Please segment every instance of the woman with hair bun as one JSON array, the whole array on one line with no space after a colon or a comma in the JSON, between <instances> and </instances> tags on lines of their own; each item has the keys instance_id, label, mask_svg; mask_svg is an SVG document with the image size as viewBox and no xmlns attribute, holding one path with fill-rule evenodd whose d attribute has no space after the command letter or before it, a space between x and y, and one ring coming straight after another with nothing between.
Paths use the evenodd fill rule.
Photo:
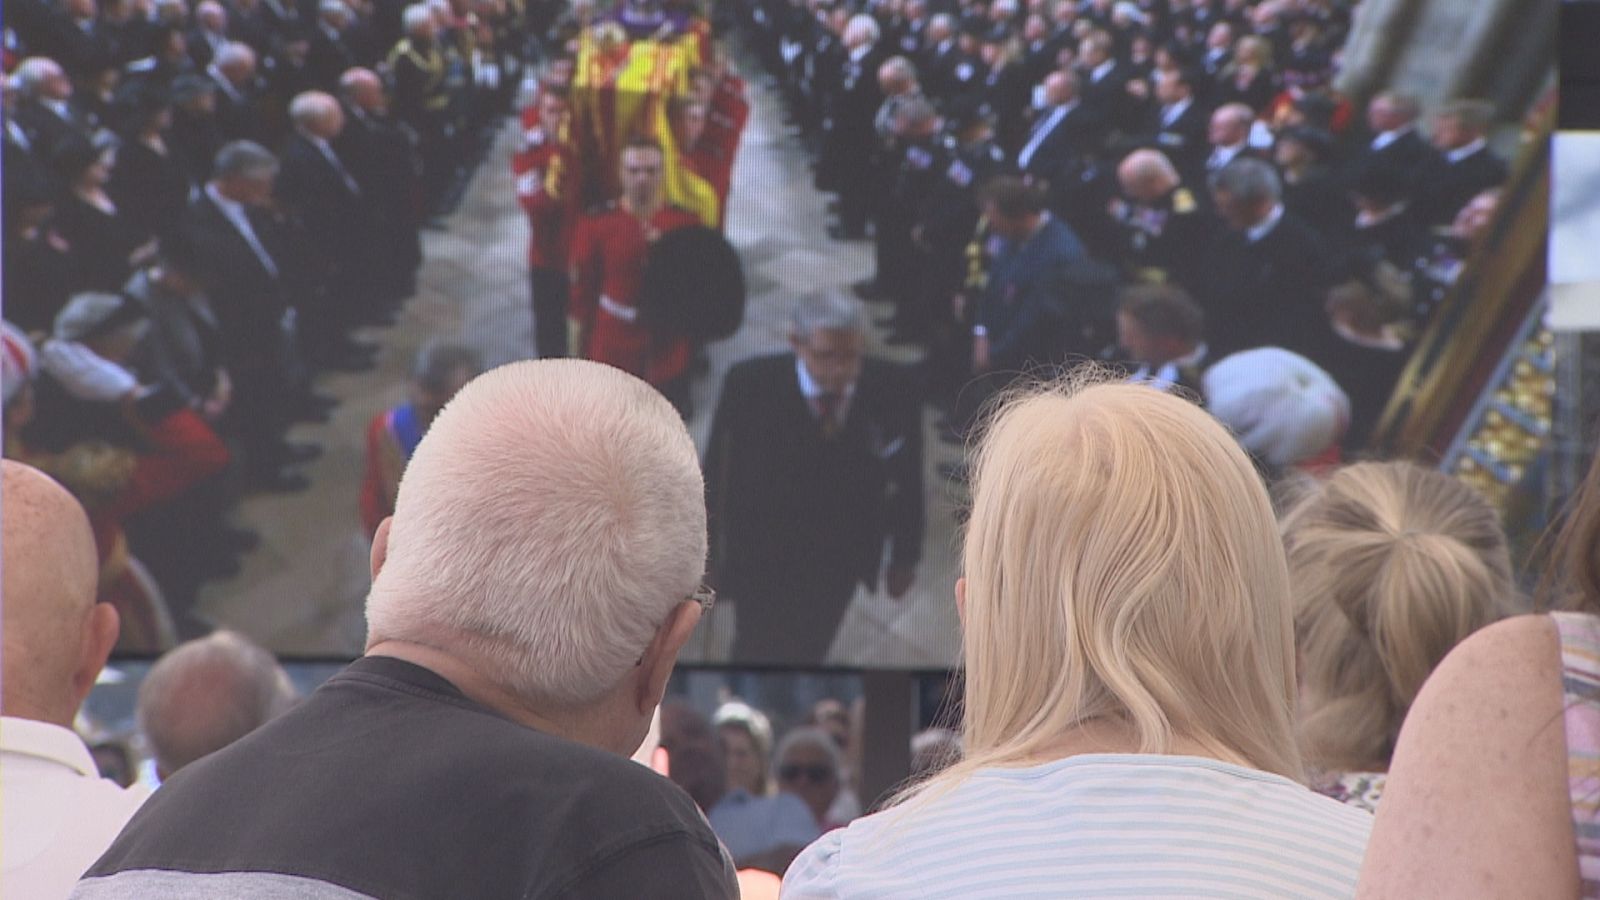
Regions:
<instances>
[{"instance_id":1,"label":"woman with hair bun","mask_svg":"<svg viewBox=\"0 0 1600 900\"><path fill-rule=\"evenodd\" d=\"M1569 510L1556 547L1554 612L1510 618L1481 629L1449 653L1417 696L1399 738L1357 895L1365 897L1600 897L1600 458L1598 454Z\"/></svg>"},{"instance_id":2,"label":"woman with hair bun","mask_svg":"<svg viewBox=\"0 0 1600 900\"><path fill-rule=\"evenodd\" d=\"M1248 456L1220 424L1187 400L1133 384L1045 385L1002 402L979 443L957 601L965 633L964 758L920 786L902 804L822 836L791 865L783 888L789 897L1277 896L1338 897L1352 893L1371 817L1305 788L1294 726L1294 639L1287 567L1268 495Z\"/></svg>"},{"instance_id":3,"label":"woman with hair bun","mask_svg":"<svg viewBox=\"0 0 1600 900\"><path fill-rule=\"evenodd\" d=\"M1455 477L1407 463L1359 463L1339 470L1300 499L1283 518L1283 532L1296 611L1296 629L1301 662L1301 745L1318 792L1375 812L1403 718L1427 677L1456 643L1507 614L1517 594L1507 543L1496 510L1476 491Z\"/></svg>"}]
</instances>

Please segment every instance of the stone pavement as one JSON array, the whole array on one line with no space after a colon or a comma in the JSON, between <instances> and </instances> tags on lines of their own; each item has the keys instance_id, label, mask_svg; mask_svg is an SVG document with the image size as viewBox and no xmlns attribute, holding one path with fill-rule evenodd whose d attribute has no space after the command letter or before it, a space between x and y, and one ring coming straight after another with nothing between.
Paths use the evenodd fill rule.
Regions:
<instances>
[{"instance_id":1,"label":"stone pavement","mask_svg":"<svg viewBox=\"0 0 1600 900\"><path fill-rule=\"evenodd\" d=\"M368 546L356 515L365 426L371 416L404 397L407 368L416 349L433 335L454 335L481 350L490 366L532 356L532 332L525 260L526 224L515 198L507 161L516 136L509 123L444 232L426 232L419 289L394 326L363 335L383 347L375 370L324 376L318 386L342 401L327 424L297 427L292 438L321 442L326 453L307 469L314 485L307 493L250 497L236 514L241 523L261 532L262 548L248 556L237 579L206 585L198 612L290 656L350 656L362 651ZM871 272L871 244L833 242L825 235L825 197L813 189L805 155L796 136L783 125L777 95L751 81L752 113L735 170L728 231L745 262L751 297L745 323L737 335L710 347L711 372L695 384L692 434L703 445L722 375L735 361L784 348L793 297L818 286L850 284ZM935 474L936 463L956 460L960 453L934 439L931 411L927 417L928 526L923 562L911 593L898 601L863 591L855 599L828 659L829 665L946 669L958 656L959 626L951 591L958 567L954 512L964 495ZM719 604L685 651L684 663L724 661L737 604ZM868 353L904 362L915 358L872 337Z\"/></svg>"}]
</instances>

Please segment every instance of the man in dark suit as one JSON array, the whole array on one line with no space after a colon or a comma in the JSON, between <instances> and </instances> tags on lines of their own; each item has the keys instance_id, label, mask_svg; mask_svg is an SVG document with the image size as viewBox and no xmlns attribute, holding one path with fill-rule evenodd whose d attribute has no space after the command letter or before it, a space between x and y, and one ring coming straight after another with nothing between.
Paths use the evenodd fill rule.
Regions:
<instances>
[{"instance_id":1,"label":"man in dark suit","mask_svg":"<svg viewBox=\"0 0 1600 900\"><path fill-rule=\"evenodd\" d=\"M214 61L216 57L230 41L227 10L216 0L203 0L196 6L194 15L195 25L187 34L187 49L197 69L203 71Z\"/></svg>"},{"instance_id":2,"label":"man in dark suit","mask_svg":"<svg viewBox=\"0 0 1600 900\"><path fill-rule=\"evenodd\" d=\"M416 197L421 168L415 136L389 114L389 101L380 78L371 70L360 68L348 70L340 81L348 125L333 143L377 213L378 244L382 245L377 257L386 262L374 273L381 294L390 302L409 297L415 288L415 274L421 262L418 213Z\"/></svg>"},{"instance_id":3,"label":"man in dark suit","mask_svg":"<svg viewBox=\"0 0 1600 900\"><path fill-rule=\"evenodd\" d=\"M1207 250L1215 235L1216 220L1204 210L1171 161L1158 150L1142 149L1129 154L1116 169L1120 194L1107 208L1122 235L1117 260L1126 275L1134 280L1179 284L1192 288L1203 280L1207 266Z\"/></svg>"},{"instance_id":4,"label":"man in dark suit","mask_svg":"<svg viewBox=\"0 0 1600 900\"><path fill-rule=\"evenodd\" d=\"M864 238L874 188L872 183L873 169L868 163L878 145L875 118L883 99L878 82L878 71L886 56L878 46L879 30L875 20L865 14L850 18L843 32L843 53L828 102L823 141L822 163L832 174L840 199L840 226L832 236L844 239Z\"/></svg>"},{"instance_id":5,"label":"man in dark suit","mask_svg":"<svg viewBox=\"0 0 1600 900\"><path fill-rule=\"evenodd\" d=\"M1080 78L1069 70L1050 73L1043 82L1044 105L1017 157L1017 166L1027 175L1050 182L1070 179L1081 161L1097 151L1102 135L1103 118L1098 111L1084 103L1079 95Z\"/></svg>"},{"instance_id":6,"label":"man in dark suit","mask_svg":"<svg viewBox=\"0 0 1600 900\"><path fill-rule=\"evenodd\" d=\"M32 57L22 61L13 77L18 94L15 120L30 138L35 152L47 161L56 148L70 141L93 141L97 126L83 110L73 102L73 83L59 63L52 59L41 57Z\"/></svg>"},{"instance_id":7,"label":"man in dark suit","mask_svg":"<svg viewBox=\"0 0 1600 900\"><path fill-rule=\"evenodd\" d=\"M344 110L332 96L316 90L295 96L288 110L295 129L284 146L282 169L275 189L280 200L298 215L306 231L307 245L315 274L311 280L322 297L302 305L306 314L301 325L308 349L320 363L336 369L360 370L368 364L348 338L348 331L371 311L373 277L382 262L373 252L376 217L371 201L333 145L345 128Z\"/></svg>"},{"instance_id":8,"label":"man in dark suit","mask_svg":"<svg viewBox=\"0 0 1600 900\"><path fill-rule=\"evenodd\" d=\"M1211 324L1211 343L1218 358L1239 350L1265 346L1283 347L1314 359L1320 359L1333 336L1321 304L1331 279L1329 257L1319 236L1306 224L1282 208L1280 178L1268 162L1247 158L1236 160L1209 178L1214 208L1229 228L1218 238L1212 250L1199 299Z\"/></svg>"},{"instance_id":9,"label":"man in dark suit","mask_svg":"<svg viewBox=\"0 0 1600 900\"><path fill-rule=\"evenodd\" d=\"M256 52L245 43L227 44L207 68L206 73L216 87L214 118L224 139L230 141L255 139L263 133L259 113L257 80L258 62Z\"/></svg>"},{"instance_id":10,"label":"man in dark suit","mask_svg":"<svg viewBox=\"0 0 1600 900\"><path fill-rule=\"evenodd\" d=\"M1372 166L1383 166L1403 173L1412 184L1419 185L1436 164L1438 153L1418 132L1417 123L1420 113L1419 103L1413 98L1396 92L1386 91L1375 96L1368 105L1367 124L1373 136L1369 144L1358 153L1352 163L1352 175Z\"/></svg>"},{"instance_id":11,"label":"man in dark suit","mask_svg":"<svg viewBox=\"0 0 1600 900\"><path fill-rule=\"evenodd\" d=\"M1135 126L1129 114L1134 105L1126 87L1133 74L1116 56L1115 39L1106 31L1093 31L1079 43L1079 72L1083 99L1087 105L1095 109L1113 131L1126 131Z\"/></svg>"},{"instance_id":12,"label":"man in dark suit","mask_svg":"<svg viewBox=\"0 0 1600 900\"><path fill-rule=\"evenodd\" d=\"M1171 160L1186 177L1196 178L1203 172L1208 150L1209 115L1198 102L1193 74L1182 69L1157 72L1154 87L1154 103L1147 113L1140 137L1141 143L1159 150Z\"/></svg>"},{"instance_id":13,"label":"man in dark suit","mask_svg":"<svg viewBox=\"0 0 1600 900\"><path fill-rule=\"evenodd\" d=\"M735 603L737 624L731 661L813 665L822 663L859 584L876 591L886 546L890 555L884 587L891 597L901 598L912 584L921 553L924 525L920 400L905 374L890 364L863 359L865 318L859 301L839 290L804 295L797 303L791 336L794 352L746 360L729 371L717 406L705 460L713 577L720 593Z\"/></svg>"},{"instance_id":14,"label":"man in dark suit","mask_svg":"<svg viewBox=\"0 0 1600 900\"><path fill-rule=\"evenodd\" d=\"M357 57L346 37L354 17L350 8L341 0L321 0L315 29L311 32L306 67L311 82L320 90L332 92L336 89L344 72L358 65Z\"/></svg>"},{"instance_id":15,"label":"man in dark suit","mask_svg":"<svg viewBox=\"0 0 1600 900\"><path fill-rule=\"evenodd\" d=\"M192 201L183 224L184 235L194 246L203 271L199 273L214 306L224 364L233 376L234 398L227 426L243 447L248 474L258 486L276 490L301 490L309 484L302 474L287 472L285 466L315 457L318 447L286 443L281 437L292 415L289 400L293 386L295 322L285 284L290 256L262 211L270 200L278 170L277 158L259 145L238 140L223 147L214 162L212 178Z\"/></svg>"},{"instance_id":16,"label":"man in dark suit","mask_svg":"<svg viewBox=\"0 0 1600 900\"><path fill-rule=\"evenodd\" d=\"M1474 100L1459 100L1443 105L1435 115L1432 142L1440 154L1425 177L1419 212L1426 225L1439 226L1448 225L1466 204L1479 194L1504 183L1508 175L1507 165L1488 148L1487 135L1495 109L1489 102Z\"/></svg>"},{"instance_id":17,"label":"man in dark suit","mask_svg":"<svg viewBox=\"0 0 1600 900\"><path fill-rule=\"evenodd\" d=\"M1118 345L1125 355L1130 369L1129 381L1183 394L1188 398L1203 403L1201 376L1212 358L1204 339L1204 313L1187 292L1175 285L1142 284L1125 288L1118 302L1117 317Z\"/></svg>"}]
</instances>

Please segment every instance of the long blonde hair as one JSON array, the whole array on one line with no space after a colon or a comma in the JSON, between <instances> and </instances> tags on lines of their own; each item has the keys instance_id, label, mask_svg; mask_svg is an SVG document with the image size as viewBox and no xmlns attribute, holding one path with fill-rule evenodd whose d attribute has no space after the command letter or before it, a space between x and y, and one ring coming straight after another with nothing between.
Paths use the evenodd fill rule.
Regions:
<instances>
[{"instance_id":1,"label":"long blonde hair","mask_svg":"<svg viewBox=\"0 0 1600 900\"><path fill-rule=\"evenodd\" d=\"M977 450L972 511L965 542L965 759L933 782L956 782L980 768L1035 760L1075 726L1093 719L1118 719L1135 734L1141 753L1168 753L1178 738L1197 744L1216 758L1294 778L1302 775L1293 729L1293 637L1286 568L1267 491L1245 453L1221 425L1189 401L1142 386L1103 382L1099 374L1080 374L1014 395L999 406Z\"/></svg>"},{"instance_id":2,"label":"long blonde hair","mask_svg":"<svg viewBox=\"0 0 1600 900\"><path fill-rule=\"evenodd\" d=\"M1517 595L1507 543L1496 512L1480 494L1454 477L1407 463L1359 463L1341 469L1300 499L1284 517L1283 531L1295 600L1297 637L1301 655L1304 704L1300 729L1303 753L1314 768L1332 772L1386 768L1406 712L1429 674L1455 644L1507 613Z\"/></svg>"}]
</instances>

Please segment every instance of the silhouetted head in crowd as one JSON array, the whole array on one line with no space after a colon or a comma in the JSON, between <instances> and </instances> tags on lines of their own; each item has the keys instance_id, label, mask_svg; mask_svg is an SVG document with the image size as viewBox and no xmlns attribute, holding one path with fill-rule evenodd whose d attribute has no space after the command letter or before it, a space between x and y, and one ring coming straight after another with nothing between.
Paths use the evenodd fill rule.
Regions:
<instances>
[{"instance_id":1,"label":"silhouetted head in crowd","mask_svg":"<svg viewBox=\"0 0 1600 900\"><path fill-rule=\"evenodd\" d=\"M294 97L289 106L290 119L298 130L307 136L327 142L336 139L343 130L345 122L344 110L334 97L321 91L308 91Z\"/></svg>"},{"instance_id":2,"label":"silhouetted head in crowd","mask_svg":"<svg viewBox=\"0 0 1600 900\"><path fill-rule=\"evenodd\" d=\"M779 790L795 795L805 802L820 825L826 822L828 811L842 788L843 758L840 748L828 732L818 727L806 727L792 730L782 738L774 755L774 769Z\"/></svg>"},{"instance_id":3,"label":"silhouetted head in crowd","mask_svg":"<svg viewBox=\"0 0 1600 900\"><path fill-rule=\"evenodd\" d=\"M373 586L367 600L368 652L413 661L449 679L471 698L525 725L628 756L643 740L679 652L701 617L705 597L696 587L705 567L707 544L703 479L693 443L671 404L645 382L601 364L576 359L514 363L485 373L464 387L439 413L404 470L393 515L378 528L372 551Z\"/></svg>"},{"instance_id":4,"label":"silhouetted head in crowd","mask_svg":"<svg viewBox=\"0 0 1600 900\"><path fill-rule=\"evenodd\" d=\"M1278 347L1261 347L1230 354L1207 369L1202 379L1208 411L1236 434L1241 445L1272 473L1321 460L1341 441L1350 423L1350 405L1348 397L1328 373L1303 356Z\"/></svg>"},{"instance_id":5,"label":"silhouetted head in crowd","mask_svg":"<svg viewBox=\"0 0 1600 900\"><path fill-rule=\"evenodd\" d=\"M661 146L653 138L639 137L628 142L620 153L619 166L624 204L632 211L641 214L653 213L660 205L664 173L664 156Z\"/></svg>"},{"instance_id":6,"label":"silhouetted head in crowd","mask_svg":"<svg viewBox=\"0 0 1600 900\"><path fill-rule=\"evenodd\" d=\"M876 74L881 92L886 96L895 96L911 92L917 88L917 72L913 63L904 56L894 56L882 63Z\"/></svg>"},{"instance_id":7,"label":"silhouetted head in crowd","mask_svg":"<svg viewBox=\"0 0 1600 900\"><path fill-rule=\"evenodd\" d=\"M1301 737L1308 764L1328 772L1386 772L1405 714L1428 676L1456 643L1509 612L1517 595L1506 539L1496 511L1477 491L1451 475L1406 462L1352 464L1313 486L1284 517L1283 528L1296 614L1296 629L1301 661Z\"/></svg>"},{"instance_id":8,"label":"silhouetted head in crowd","mask_svg":"<svg viewBox=\"0 0 1600 900\"><path fill-rule=\"evenodd\" d=\"M1249 158L1237 158L1211 175L1209 185L1218 215L1234 230L1245 232L1267 221L1281 203L1282 185L1280 177L1269 163Z\"/></svg>"},{"instance_id":9,"label":"silhouetted head in crowd","mask_svg":"<svg viewBox=\"0 0 1600 900\"><path fill-rule=\"evenodd\" d=\"M1435 147L1444 152L1460 150L1486 138L1494 117L1494 105L1487 101L1464 99L1449 102L1438 109L1433 118L1432 141Z\"/></svg>"},{"instance_id":10,"label":"silhouetted head in crowd","mask_svg":"<svg viewBox=\"0 0 1600 900\"><path fill-rule=\"evenodd\" d=\"M704 716L682 703L670 702L661 705L660 745L667 753L669 778L687 793L703 811L708 811L717 805L728 789L728 776L720 743L709 722Z\"/></svg>"},{"instance_id":11,"label":"silhouetted head in crowd","mask_svg":"<svg viewBox=\"0 0 1600 900\"><path fill-rule=\"evenodd\" d=\"M421 429L426 431L441 410L462 388L483 371L482 356L475 350L460 344L436 339L428 341L419 351L413 363L411 397Z\"/></svg>"},{"instance_id":12,"label":"silhouetted head in crowd","mask_svg":"<svg viewBox=\"0 0 1600 900\"><path fill-rule=\"evenodd\" d=\"M1121 293L1117 313L1118 344L1132 359L1153 369L1194 354L1204 337L1204 314L1198 305L1180 286L1163 284L1130 286Z\"/></svg>"},{"instance_id":13,"label":"silhouetted head in crowd","mask_svg":"<svg viewBox=\"0 0 1600 900\"><path fill-rule=\"evenodd\" d=\"M20 97L40 101L68 101L73 96L73 83L59 63L49 57L29 57L20 63L12 76L14 85Z\"/></svg>"},{"instance_id":14,"label":"silhouetted head in crowd","mask_svg":"<svg viewBox=\"0 0 1600 900\"><path fill-rule=\"evenodd\" d=\"M1208 141L1215 147L1234 147L1244 144L1248 139L1255 115L1248 105L1240 103L1231 103L1223 106L1214 111L1209 122L1208 133Z\"/></svg>"},{"instance_id":15,"label":"silhouetted head in crowd","mask_svg":"<svg viewBox=\"0 0 1600 900\"><path fill-rule=\"evenodd\" d=\"M247 44L235 42L225 45L217 54L211 65L226 78L234 87L242 89L249 85L255 78L258 65L256 52Z\"/></svg>"},{"instance_id":16,"label":"silhouetted head in crowd","mask_svg":"<svg viewBox=\"0 0 1600 900\"><path fill-rule=\"evenodd\" d=\"M1420 107L1416 99L1411 96L1391 91L1384 91L1375 96L1369 103L1367 111L1367 124L1372 133L1379 134L1404 130L1414 125L1420 113Z\"/></svg>"},{"instance_id":17,"label":"silhouetted head in crowd","mask_svg":"<svg viewBox=\"0 0 1600 900\"><path fill-rule=\"evenodd\" d=\"M388 99L381 79L368 68L352 68L343 73L340 80L341 95L350 106L369 115L385 115L388 110Z\"/></svg>"},{"instance_id":18,"label":"silhouetted head in crowd","mask_svg":"<svg viewBox=\"0 0 1600 900\"><path fill-rule=\"evenodd\" d=\"M742 789L756 796L764 796L769 790L769 766L773 738L771 724L765 714L739 701L730 701L719 707L713 717L726 766L729 789Z\"/></svg>"},{"instance_id":19,"label":"silhouetted head in crowd","mask_svg":"<svg viewBox=\"0 0 1600 900\"><path fill-rule=\"evenodd\" d=\"M225 198L248 207L265 205L271 198L279 167L278 159L262 146L252 141L240 140L225 145L216 155L210 184Z\"/></svg>"},{"instance_id":20,"label":"silhouetted head in crowd","mask_svg":"<svg viewBox=\"0 0 1600 900\"><path fill-rule=\"evenodd\" d=\"M1143 203L1152 203L1168 195L1182 183L1177 170L1168 157L1160 151L1151 149L1142 149L1131 152L1119 165L1117 170L1118 182L1125 197Z\"/></svg>"},{"instance_id":21,"label":"silhouetted head in crowd","mask_svg":"<svg viewBox=\"0 0 1600 900\"><path fill-rule=\"evenodd\" d=\"M270 653L235 632L220 631L203 638L187 642L161 656L140 685L135 714L152 751L159 776L164 780L183 767L231 744L288 709L298 696L286 673Z\"/></svg>"},{"instance_id":22,"label":"silhouetted head in crowd","mask_svg":"<svg viewBox=\"0 0 1600 900\"><path fill-rule=\"evenodd\" d=\"M837 289L823 289L805 294L797 299L791 318L790 342L797 356L812 379L825 394L842 395L860 376L865 354L866 313L859 300Z\"/></svg>"},{"instance_id":23,"label":"silhouetted head in crowd","mask_svg":"<svg viewBox=\"0 0 1600 900\"><path fill-rule=\"evenodd\" d=\"M71 728L79 708L90 692L119 634L119 615L110 604L96 603L99 561L93 532L84 509L64 487L33 467L6 458L3 465L0 548L4 603L0 605L0 714Z\"/></svg>"},{"instance_id":24,"label":"silhouetted head in crowd","mask_svg":"<svg viewBox=\"0 0 1600 900\"><path fill-rule=\"evenodd\" d=\"M1226 430L1194 403L1137 385L1067 382L1017 392L998 407L979 442L958 604L965 630L965 759L934 784L959 780L985 765L1050 758L1064 740L1093 733L1129 752L1202 755L1296 778L1302 769L1293 731L1294 651L1286 565L1268 495L1248 456Z\"/></svg>"},{"instance_id":25,"label":"silhouetted head in crowd","mask_svg":"<svg viewBox=\"0 0 1600 900\"><path fill-rule=\"evenodd\" d=\"M992 230L1001 237L1015 241L1025 240L1039 228L1045 213L1045 193L1042 187L1014 176L1001 176L992 180L983 190L980 198L982 211Z\"/></svg>"}]
</instances>

